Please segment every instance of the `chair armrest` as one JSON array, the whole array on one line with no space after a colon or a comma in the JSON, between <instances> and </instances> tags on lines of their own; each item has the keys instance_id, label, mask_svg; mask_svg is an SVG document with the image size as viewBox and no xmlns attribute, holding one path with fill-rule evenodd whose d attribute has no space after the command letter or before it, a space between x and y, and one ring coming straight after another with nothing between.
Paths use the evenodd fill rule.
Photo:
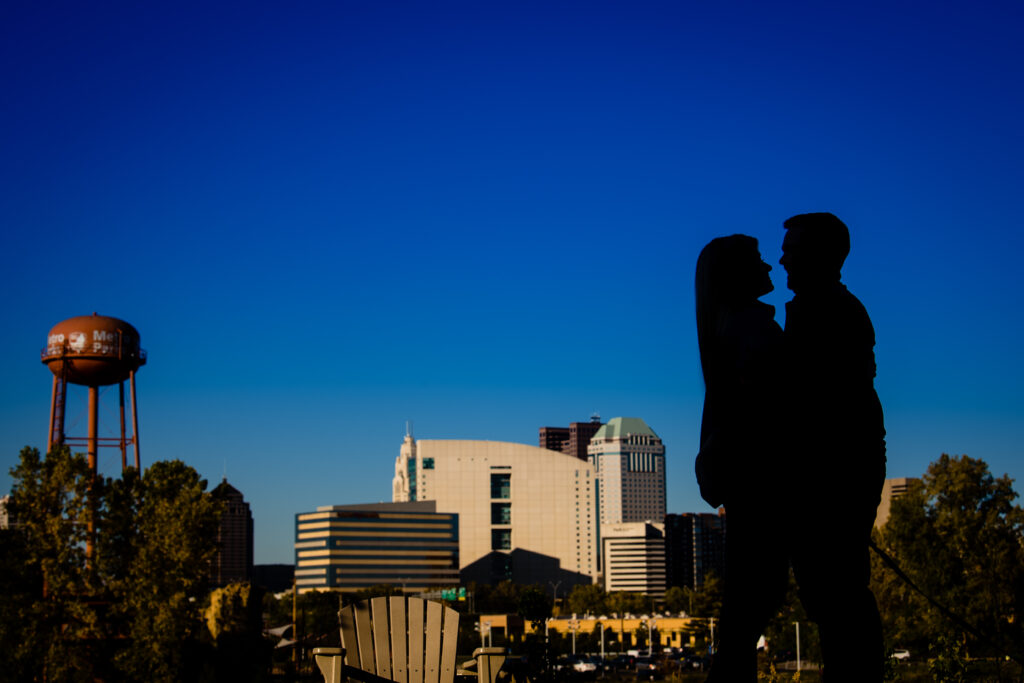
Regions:
<instances>
[{"instance_id":1,"label":"chair armrest","mask_svg":"<svg viewBox=\"0 0 1024 683\"><path fill-rule=\"evenodd\" d=\"M342 683L345 679L344 671L345 653L345 649L338 647L320 647L313 650L313 657L324 678L324 683Z\"/></svg>"},{"instance_id":2,"label":"chair armrest","mask_svg":"<svg viewBox=\"0 0 1024 683\"><path fill-rule=\"evenodd\" d=\"M507 657L507 649L500 647L484 647L475 649L473 653L474 660L479 683L495 683L499 672Z\"/></svg>"}]
</instances>

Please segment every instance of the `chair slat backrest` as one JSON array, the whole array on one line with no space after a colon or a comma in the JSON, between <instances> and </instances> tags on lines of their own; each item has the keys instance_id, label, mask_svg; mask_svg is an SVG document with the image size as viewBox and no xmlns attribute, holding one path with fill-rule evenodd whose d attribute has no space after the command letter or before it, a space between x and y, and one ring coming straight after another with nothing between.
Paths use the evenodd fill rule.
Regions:
<instances>
[{"instance_id":1,"label":"chair slat backrest","mask_svg":"<svg viewBox=\"0 0 1024 683\"><path fill-rule=\"evenodd\" d=\"M355 621L358 646L358 651L359 662L354 666L376 674L376 667L373 652L373 646L371 636L371 624L370 605L369 601L361 601L353 606L355 613Z\"/></svg>"},{"instance_id":2,"label":"chair slat backrest","mask_svg":"<svg viewBox=\"0 0 1024 683\"><path fill-rule=\"evenodd\" d=\"M406 601L402 599L391 599L390 608L392 667L392 678L395 683L408 683L408 669L407 665L408 645L408 632L406 618Z\"/></svg>"},{"instance_id":3,"label":"chair slat backrest","mask_svg":"<svg viewBox=\"0 0 1024 683\"><path fill-rule=\"evenodd\" d=\"M345 649L346 664L396 683L451 683L454 679L459 615L456 611L437 602L399 596L373 598L342 608L340 615L342 645Z\"/></svg>"},{"instance_id":4,"label":"chair slat backrest","mask_svg":"<svg viewBox=\"0 0 1024 683\"><path fill-rule=\"evenodd\" d=\"M440 683L440 667L442 624L443 613L441 604L433 601L426 603L425 649L425 683Z\"/></svg>"},{"instance_id":5,"label":"chair slat backrest","mask_svg":"<svg viewBox=\"0 0 1024 683\"><path fill-rule=\"evenodd\" d=\"M408 641L409 683L424 683L424 665L425 661L424 650L424 615L425 609L424 600L417 598L408 598Z\"/></svg>"},{"instance_id":6,"label":"chair slat backrest","mask_svg":"<svg viewBox=\"0 0 1024 683\"><path fill-rule=\"evenodd\" d=\"M443 640L440 667L440 680L445 682L454 680L456 668L456 653L458 637L458 613L452 609L446 607L443 632Z\"/></svg>"},{"instance_id":7,"label":"chair slat backrest","mask_svg":"<svg viewBox=\"0 0 1024 683\"><path fill-rule=\"evenodd\" d=\"M342 646L346 649L346 658L349 664L358 667L360 662L356 632L355 613L353 605L349 605L340 611L339 616Z\"/></svg>"},{"instance_id":8,"label":"chair slat backrest","mask_svg":"<svg viewBox=\"0 0 1024 683\"><path fill-rule=\"evenodd\" d=\"M392 679L392 672L390 643L391 633L388 618L388 597L378 597L371 600L372 633L374 646L375 662L375 669L371 672L388 679Z\"/></svg>"}]
</instances>

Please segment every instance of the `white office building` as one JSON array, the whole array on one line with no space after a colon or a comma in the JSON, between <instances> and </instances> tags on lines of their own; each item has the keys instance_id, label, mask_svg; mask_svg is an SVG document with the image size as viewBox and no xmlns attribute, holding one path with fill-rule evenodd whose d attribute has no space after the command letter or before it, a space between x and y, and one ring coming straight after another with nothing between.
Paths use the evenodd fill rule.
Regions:
<instances>
[{"instance_id":1,"label":"white office building","mask_svg":"<svg viewBox=\"0 0 1024 683\"><path fill-rule=\"evenodd\" d=\"M666 588L665 528L663 524L648 522L606 525L602 526L604 587L607 592L622 591L642 593L658 599L663 598Z\"/></svg>"}]
</instances>

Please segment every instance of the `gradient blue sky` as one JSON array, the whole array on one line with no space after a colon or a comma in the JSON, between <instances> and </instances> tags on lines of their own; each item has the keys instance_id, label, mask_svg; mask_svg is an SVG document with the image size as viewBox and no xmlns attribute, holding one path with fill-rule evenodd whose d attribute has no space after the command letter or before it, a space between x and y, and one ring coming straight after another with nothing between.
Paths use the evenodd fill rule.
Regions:
<instances>
[{"instance_id":1,"label":"gradient blue sky","mask_svg":"<svg viewBox=\"0 0 1024 683\"><path fill-rule=\"evenodd\" d=\"M0 12L0 276L6 304L0 343L0 463L5 475L23 445L45 446L51 374L38 360L49 328L63 319L96 311L136 325L151 359L137 376L143 463L180 457L215 484L225 474L253 506L257 563L292 562L293 514L324 505L390 500L392 469L409 419L418 438L489 439L536 444L538 427L603 416L642 416L667 444L669 512L705 511L692 475L702 391L693 320L693 269L699 249L714 236L742 231L758 238L767 261L778 263L784 218L803 211L833 211L851 226L853 246L843 278L869 309L877 331L878 388L887 416L890 476L917 476L942 452L984 458L996 474L1023 475L1024 397L1021 200L1024 59L1021 3L503 2L5 3ZM68 433L85 433L84 389L69 398ZM100 408L104 436L115 433L116 389ZM784 321L785 273L776 266L773 302ZM119 454L101 452L101 471L117 474Z\"/></svg>"}]
</instances>

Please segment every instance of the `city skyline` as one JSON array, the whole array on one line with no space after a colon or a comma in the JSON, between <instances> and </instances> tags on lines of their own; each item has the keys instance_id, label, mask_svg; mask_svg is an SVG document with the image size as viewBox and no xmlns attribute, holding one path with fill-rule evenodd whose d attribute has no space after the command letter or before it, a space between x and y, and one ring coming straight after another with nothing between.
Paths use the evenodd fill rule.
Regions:
<instances>
[{"instance_id":1,"label":"city skyline","mask_svg":"<svg viewBox=\"0 0 1024 683\"><path fill-rule=\"evenodd\" d=\"M256 564L293 562L294 514L324 506L390 501L394 461L410 420L417 438L491 440L536 445L538 427L620 416L640 416L665 443L667 511L708 512L693 477L703 391L694 330L693 275L698 252L713 237L742 231L757 237L777 289L765 298L783 323L788 293L779 259L783 219L805 211L833 211L851 227L852 246L843 279L866 306L876 329L877 388L885 410L890 477L919 477L943 452L985 459L995 475L1024 476L1024 361L1017 341L1024 332L1017 211L1024 143L1019 124L1024 56L1016 34L1024 7L993 2L924 11L912 3L826 7L805 3L727 5L562 3L388 5L315 1L298 7L23 4L8 9L0 28L6 106L0 109L0 279L7 303L0 341L0 457L5 494L21 447L45 447L52 375L39 359L49 329L66 318L98 312L135 325L149 357L137 378L141 463L180 458L215 486L225 477L252 506ZM67 407L67 433L84 433L84 394L72 388ZM116 390L101 395L100 425L115 425ZM99 472L116 477L121 456L104 448Z\"/></svg>"}]
</instances>

